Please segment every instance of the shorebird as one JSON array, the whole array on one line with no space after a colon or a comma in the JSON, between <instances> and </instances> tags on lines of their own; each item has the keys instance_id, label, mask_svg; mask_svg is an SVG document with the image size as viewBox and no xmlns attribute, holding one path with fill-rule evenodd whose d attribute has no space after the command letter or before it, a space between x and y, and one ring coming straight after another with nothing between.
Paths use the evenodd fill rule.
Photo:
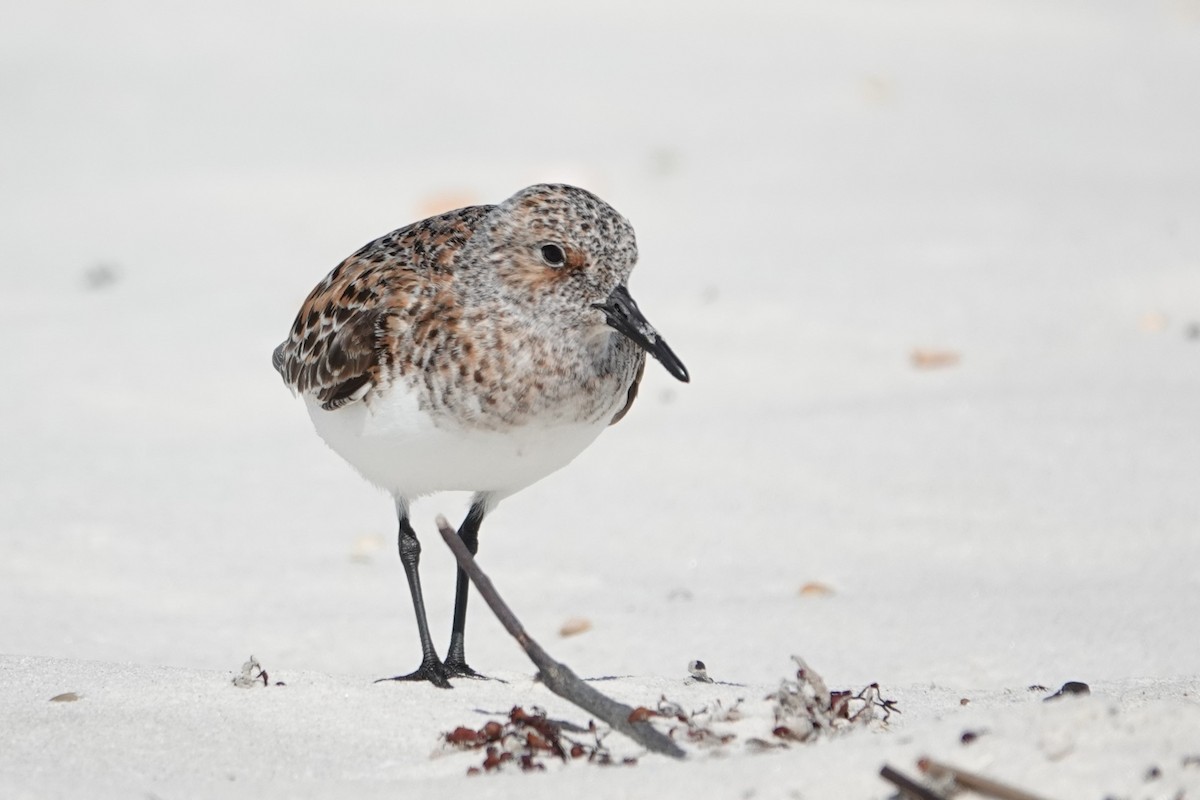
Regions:
<instances>
[{"instance_id":1,"label":"shorebird","mask_svg":"<svg viewBox=\"0 0 1200 800\"><path fill-rule=\"evenodd\" d=\"M419 576L420 544L409 520L410 502L425 494L458 489L473 492L470 510L457 532L472 554L477 553L479 526L498 502L568 464L608 426L622 419L634 401L649 352L680 382L690 380L682 362L642 314L626 287L638 253L631 224L595 194L569 185L541 184L525 188L498 205L470 206L419 221L372 241L336 266L305 299L286 340L275 349L272 363L289 387L303 398L318 435L366 479L392 494L399 524L398 548L414 607L422 655L419 668L391 680L426 680L448 689L451 676L480 677L466 662L464 641L469 580L459 568L450 643L445 660L439 658L431 640Z\"/></svg>"}]
</instances>

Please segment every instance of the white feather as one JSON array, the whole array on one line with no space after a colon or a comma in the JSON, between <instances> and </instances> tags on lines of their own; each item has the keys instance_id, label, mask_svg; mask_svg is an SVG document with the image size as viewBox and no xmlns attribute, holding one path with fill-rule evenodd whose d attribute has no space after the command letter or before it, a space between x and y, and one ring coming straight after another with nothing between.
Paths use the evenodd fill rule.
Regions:
<instances>
[{"instance_id":1,"label":"white feather","mask_svg":"<svg viewBox=\"0 0 1200 800\"><path fill-rule=\"evenodd\" d=\"M399 497L411 499L438 491L468 491L492 494L496 500L525 488L570 463L606 428L610 414L595 422L546 425L533 424L501 431L464 428L445 417L439 427L431 416L419 408L416 396L398 382L369 401L351 403L333 410L324 410L318 400L306 395L305 401L316 431L326 443L369 481Z\"/></svg>"}]
</instances>

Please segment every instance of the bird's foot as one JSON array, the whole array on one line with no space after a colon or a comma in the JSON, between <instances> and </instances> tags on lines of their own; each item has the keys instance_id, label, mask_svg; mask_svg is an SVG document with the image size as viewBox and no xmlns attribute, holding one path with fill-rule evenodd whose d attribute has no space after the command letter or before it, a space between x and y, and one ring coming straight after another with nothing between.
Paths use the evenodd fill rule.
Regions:
<instances>
[{"instance_id":1,"label":"bird's foot","mask_svg":"<svg viewBox=\"0 0 1200 800\"><path fill-rule=\"evenodd\" d=\"M473 669L461 658L448 657L444 664L446 671L450 677L459 677L483 680L489 680L489 678L477 672Z\"/></svg>"},{"instance_id":2,"label":"bird's foot","mask_svg":"<svg viewBox=\"0 0 1200 800\"><path fill-rule=\"evenodd\" d=\"M435 657L424 659L419 668L410 674L378 679L376 683L386 681L427 681L440 688L448 689L452 688L449 678L458 674L449 670L447 666Z\"/></svg>"}]
</instances>

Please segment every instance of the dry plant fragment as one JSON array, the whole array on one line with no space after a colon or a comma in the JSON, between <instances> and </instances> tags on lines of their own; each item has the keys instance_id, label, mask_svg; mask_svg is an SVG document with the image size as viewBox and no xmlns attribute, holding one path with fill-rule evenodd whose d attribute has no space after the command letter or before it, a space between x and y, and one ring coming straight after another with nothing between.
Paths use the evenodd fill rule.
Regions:
<instances>
[{"instance_id":1,"label":"dry plant fragment","mask_svg":"<svg viewBox=\"0 0 1200 800\"><path fill-rule=\"evenodd\" d=\"M848 691L831 692L820 675L798 656L793 656L797 669L795 680L782 680L779 690L766 698L775 702L774 715L776 724L773 733L776 737L790 741L805 742L822 735L832 734L845 728L887 722L891 714L898 711L894 701L883 698L878 684L872 683L854 695Z\"/></svg>"},{"instance_id":2,"label":"dry plant fragment","mask_svg":"<svg viewBox=\"0 0 1200 800\"><path fill-rule=\"evenodd\" d=\"M728 709L719 701L715 702L711 710L707 706L697 711L687 712L680 705L669 700L665 696L660 698L657 715L662 717L676 720L680 725L672 726L668 731L672 739L682 738L701 747L715 747L729 744L737 737L733 733L716 731L710 726L714 723L725 723L737 721L741 718L739 707L743 700L739 699Z\"/></svg>"},{"instance_id":3,"label":"dry plant fragment","mask_svg":"<svg viewBox=\"0 0 1200 800\"><path fill-rule=\"evenodd\" d=\"M795 680L782 680L779 690L765 698L774 702L774 725L771 730L772 740L756 737L746 740L747 747L761 751L787 746L791 743L804 743L853 728L885 724L892 713L898 713L895 702L883 697L878 684L871 684L856 693L849 691L830 691L822 677L801 658L793 656L797 668ZM682 706L663 697L659 702L657 712L662 719L674 719L678 723L668 730L673 739L685 740L700 747L715 747L727 744L736 738L734 734L715 729L714 725L739 721L742 717L741 698L728 707L718 701L697 711L688 712Z\"/></svg>"},{"instance_id":4,"label":"dry plant fragment","mask_svg":"<svg viewBox=\"0 0 1200 800\"><path fill-rule=\"evenodd\" d=\"M950 782L952 786L998 800L1044 800L1041 796L1035 795L988 777L967 771L927 758L920 758L918 762L918 770L935 780Z\"/></svg>"},{"instance_id":5,"label":"dry plant fragment","mask_svg":"<svg viewBox=\"0 0 1200 800\"><path fill-rule=\"evenodd\" d=\"M232 679L233 685L239 688L252 688L259 685L265 686L269 685L269 678L267 673L253 655L242 665L240 674Z\"/></svg>"},{"instance_id":6,"label":"dry plant fragment","mask_svg":"<svg viewBox=\"0 0 1200 800\"><path fill-rule=\"evenodd\" d=\"M74 702L79 700L81 696L75 692L66 692L54 696L48 701L53 702Z\"/></svg>"},{"instance_id":7,"label":"dry plant fragment","mask_svg":"<svg viewBox=\"0 0 1200 800\"><path fill-rule=\"evenodd\" d=\"M518 706L510 711L507 722L491 720L479 729L460 726L442 736L445 745L462 750L484 750L485 755L481 765L468 768L467 775L501 771L508 764L524 772L542 771L546 768L544 757L556 758L563 762L584 758L590 763L602 765L636 765L636 759L627 758L617 762L602 742L608 732L601 733L593 721L589 723L588 731L593 741L577 741L565 735L560 724L547 718L544 711L537 709L527 710Z\"/></svg>"},{"instance_id":8,"label":"dry plant fragment","mask_svg":"<svg viewBox=\"0 0 1200 800\"><path fill-rule=\"evenodd\" d=\"M661 696L658 705L658 714L664 717L673 718L680 722L686 722L688 717L680 705L668 700L665 696Z\"/></svg>"},{"instance_id":9,"label":"dry plant fragment","mask_svg":"<svg viewBox=\"0 0 1200 800\"><path fill-rule=\"evenodd\" d=\"M459 726L452 732L445 735L445 739L448 744L459 746L474 746L480 742L480 732L463 726Z\"/></svg>"},{"instance_id":10,"label":"dry plant fragment","mask_svg":"<svg viewBox=\"0 0 1200 800\"><path fill-rule=\"evenodd\" d=\"M788 745L784 742L773 742L757 737L748 738L745 743L748 749L755 751L762 752L774 749L786 749Z\"/></svg>"},{"instance_id":11,"label":"dry plant fragment","mask_svg":"<svg viewBox=\"0 0 1200 800\"><path fill-rule=\"evenodd\" d=\"M885 765L880 771L880 777L896 786L900 791L900 797L906 800L948 800L947 796L908 777L889 766Z\"/></svg>"},{"instance_id":12,"label":"dry plant fragment","mask_svg":"<svg viewBox=\"0 0 1200 800\"><path fill-rule=\"evenodd\" d=\"M639 706L632 711L628 717L629 722L644 722L659 714L655 711L643 706Z\"/></svg>"},{"instance_id":13,"label":"dry plant fragment","mask_svg":"<svg viewBox=\"0 0 1200 800\"><path fill-rule=\"evenodd\" d=\"M633 709L608 697L585 683L565 665L552 659L540 645L530 637L512 611L499 595L491 581L482 571L466 546L444 517L439 514L437 524L442 538L454 554L459 566L468 577L506 630L514 637L538 669L542 682L549 690L600 718L609 725L651 751L677 758L683 758L686 754L681 748L647 722L630 722L628 718Z\"/></svg>"},{"instance_id":14,"label":"dry plant fragment","mask_svg":"<svg viewBox=\"0 0 1200 800\"><path fill-rule=\"evenodd\" d=\"M242 665L240 674L232 679L233 685L239 688L253 688L260 685L265 687L271 685L268 674L254 656L250 656L248 660ZM275 681L273 685L278 686L285 686L284 681Z\"/></svg>"}]
</instances>

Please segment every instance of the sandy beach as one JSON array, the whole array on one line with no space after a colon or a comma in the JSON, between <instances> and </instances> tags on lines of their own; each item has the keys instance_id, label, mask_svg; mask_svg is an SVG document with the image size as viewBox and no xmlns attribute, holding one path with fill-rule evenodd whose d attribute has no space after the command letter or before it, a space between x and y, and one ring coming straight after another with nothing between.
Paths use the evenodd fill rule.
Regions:
<instances>
[{"instance_id":1,"label":"sandy beach","mask_svg":"<svg viewBox=\"0 0 1200 800\"><path fill-rule=\"evenodd\" d=\"M5 391L0 393L0 794L6 798L425 797L889 798L884 764L914 777L922 755L986 775L1044 798L1200 798L1200 216L1200 5L1191 0L1143 3L855 2L563 6L522 0L512 4L423 5L48 3L16 9L4 31L0 264ZM737 717L711 723L725 744L685 743L685 761L648 754L616 733L604 740L623 767L547 759L545 772L466 775L484 756L444 746L444 734L533 706L584 729L590 717L536 684L532 664L481 603L471 601L470 663L498 681L458 681L454 689L372 681L413 669L419 658L390 502L327 449L269 362L308 289L341 259L378 235L448 207L497 202L538 181L567 181L595 191L634 223L641 255L630 288L692 373L685 386L651 363L634 409L570 466L502 503L484 527L478 559L533 637L597 688L637 707L669 700L703 717L737 705ZM779 741L771 696L793 673L799 654L836 690L877 685L900 713L805 743ZM440 494L414 506L432 634L444 648L453 604L454 563L433 526L437 514L461 520L468 497ZM268 685L243 690L232 682L252 654L269 673ZM1068 680L1087 683L1091 694L1043 702ZM688 680L698 658L716 683ZM572 618L591 627L562 637Z\"/></svg>"}]
</instances>

